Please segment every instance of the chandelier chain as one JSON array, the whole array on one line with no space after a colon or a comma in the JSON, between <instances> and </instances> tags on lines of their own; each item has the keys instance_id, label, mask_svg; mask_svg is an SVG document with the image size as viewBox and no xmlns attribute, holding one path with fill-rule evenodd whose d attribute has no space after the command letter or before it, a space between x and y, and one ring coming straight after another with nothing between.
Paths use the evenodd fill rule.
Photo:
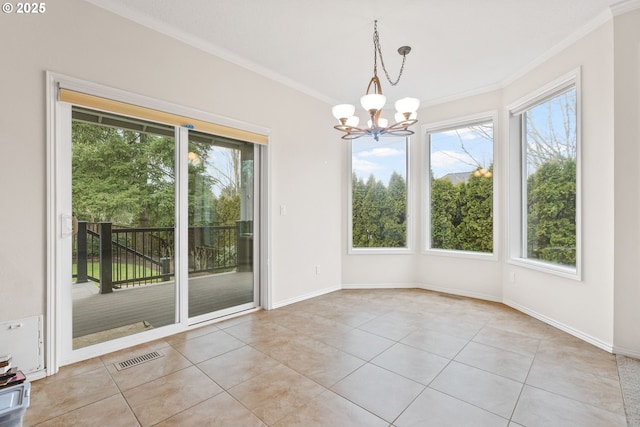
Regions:
<instances>
[{"instance_id":1,"label":"chandelier chain","mask_svg":"<svg viewBox=\"0 0 640 427\"><path fill-rule=\"evenodd\" d=\"M374 44L374 75L377 75L377 56L380 55L380 61L382 68L389 83L393 86L397 85L400 80L402 76L405 64L406 58L406 54L402 54L403 58L399 74L396 80L394 82L391 78L388 72L384 63L377 27L377 19L374 22L374 34L373 38Z\"/></svg>"}]
</instances>

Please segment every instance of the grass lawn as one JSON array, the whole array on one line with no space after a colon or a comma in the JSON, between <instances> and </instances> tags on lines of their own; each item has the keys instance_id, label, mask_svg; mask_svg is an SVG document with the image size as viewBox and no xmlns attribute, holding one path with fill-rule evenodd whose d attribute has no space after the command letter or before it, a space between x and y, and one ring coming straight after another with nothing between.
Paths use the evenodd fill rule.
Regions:
<instances>
[{"instance_id":1,"label":"grass lawn","mask_svg":"<svg viewBox=\"0 0 640 427\"><path fill-rule=\"evenodd\" d=\"M151 268L139 265L125 264L119 263L121 264L114 264L113 273L113 280L123 280L127 278L131 279L139 277L147 277L158 273ZM92 262L87 264L87 271L88 275L98 278L100 274L100 264L97 262ZM77 264L73 263L72 266L72 274L77 275ZM158 282L162 281L160 278L151 280L151 282ZM75 283L76 279L74 276L73 283Z\"/></svg>"}]
</instances>

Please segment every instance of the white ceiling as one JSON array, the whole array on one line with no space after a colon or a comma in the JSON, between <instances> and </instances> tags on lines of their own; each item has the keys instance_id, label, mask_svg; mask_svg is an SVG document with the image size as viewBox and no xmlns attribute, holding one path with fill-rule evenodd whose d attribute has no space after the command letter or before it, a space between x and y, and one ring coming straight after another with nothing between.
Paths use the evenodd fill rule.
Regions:
<instances>
[{"instance_id":1,"label":"white ceiling","mask_svg":"<svg viewBox=\"0 0 640 427\"><path fill-rule=\"evenodd\" d=\"M379 66L378 72L384 92L391 101L406 95L416 97L426 104L496 88L515 77L567 42L593 28L611 16L609 7L620 0L275 0L86 0L92 3L310 94L329 103L347 102L357 104L373 73L373 23L376 18L385 62L392 78L397 76L401 61L396 49L403 45L411 46L402 79L396 87L390 86Z\"/></svg>"}]
</instances>

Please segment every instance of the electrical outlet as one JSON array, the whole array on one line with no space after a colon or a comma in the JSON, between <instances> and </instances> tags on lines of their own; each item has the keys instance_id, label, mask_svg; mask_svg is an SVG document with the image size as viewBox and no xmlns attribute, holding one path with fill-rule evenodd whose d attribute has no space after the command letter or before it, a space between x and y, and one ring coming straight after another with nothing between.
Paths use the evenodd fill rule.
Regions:
<instances>
[{"instance_id":1,"label":"electrical outlet","mask_svg":"<svg viewBox=\"0 0 640 427\"><path fill-rule=\"evenodd\" d=\"M316 275L320 275L320 267L321 266L317 265L315 267L315 273Z\"/></svg>"}]
</instances>

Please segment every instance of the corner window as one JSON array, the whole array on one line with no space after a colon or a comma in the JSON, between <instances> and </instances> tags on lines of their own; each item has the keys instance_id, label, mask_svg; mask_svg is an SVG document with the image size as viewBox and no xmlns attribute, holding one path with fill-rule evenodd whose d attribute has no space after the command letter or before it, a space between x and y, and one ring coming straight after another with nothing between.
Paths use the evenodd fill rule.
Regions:
<instances>
[{"instance_id":1,"label":"corner window","mask_svg":"<svg viewBox=\"0 0 640 427\"><path fill-rule=\"evenodd\" d=\"M408 139L404 137L384 137L377 141L372 138L362 138L351 141L351 197L350 246L352 250L408 249L407 212L407 179Z\"/></svg>"},{"instance_id":2,"label":"corner window","mask_svg":"<svg viewBox=\"0 0 640 427\"><path fill-rule=\"evenodd\" d=\"M427 249L489 254L493 253L494 239L493 208L494 190L493 167L493 118L485 118L477 121L440 126L428 132L427 164L429 173L427 186L428 192Z\"/></svg>"},{"instance_id":3,"label":"corner window","mask_svg":"<svg viewBox=\"0 0 640 427\"><path fill-rule=\"evenodd\" d=\"M543 93L511 112L511 128L512 150L520 153L519 192L520 207L511 209L513 218L519 222L518 241L512 241L511 258L534 266L566 273L575 277L578 273L580 248L579 234L579 183L578 92L577 77L573 77ZM511 223L512 231L516 228Z\"/></svg>"}]
</instances>

